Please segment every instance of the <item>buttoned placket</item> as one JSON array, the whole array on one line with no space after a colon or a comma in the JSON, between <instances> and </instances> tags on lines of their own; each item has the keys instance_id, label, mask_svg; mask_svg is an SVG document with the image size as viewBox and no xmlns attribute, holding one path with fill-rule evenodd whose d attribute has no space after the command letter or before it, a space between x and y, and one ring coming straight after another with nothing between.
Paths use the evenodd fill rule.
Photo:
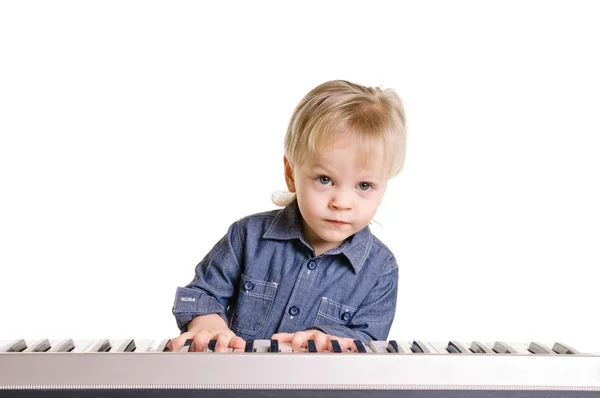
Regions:
<instances>
[{"instance_id":1,"label":"buttoned placket","mask_svg":"<svg viewBox=\"0 0 600 398\"><path fill-rule=\"evenodd\" d=\"M295 330L299 327L300 321L305 314L303 312L306 308L306 303L315 280L318 270L318 260L315 258L310 258L302 263L302 268L298 275L286 307L285 313L280 323L278 330Z\"/></svg>"}]
</instances>

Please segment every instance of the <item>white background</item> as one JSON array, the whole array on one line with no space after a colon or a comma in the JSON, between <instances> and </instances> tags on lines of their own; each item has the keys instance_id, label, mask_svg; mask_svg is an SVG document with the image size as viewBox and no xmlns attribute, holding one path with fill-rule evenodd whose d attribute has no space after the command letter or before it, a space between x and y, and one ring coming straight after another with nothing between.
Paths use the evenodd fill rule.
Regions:
<instances>
[{"instance_id":1,"label":"white background","mask_svg":"<svg viewBox=\"0 0 600 398\"><path fill-rule=\"evenodd\" d=\"M0 2L0 338L168 338L179 334L170 310L176 288L192 280L194 267L237 218L276 207L270 201L271 192L284 188L282 156L284 134L293 108L311 88L329 79L347 79L361 84L394 88L405 101L409 135L406 168L391 183L372 230L395 252L402 270L397 312L390 338L410 340L563 341L577 348L598 345L598 267L600 263L600 106L599 13L594 1L432 2L326 2L17 1Z\"/></svg>"}]
</instances>

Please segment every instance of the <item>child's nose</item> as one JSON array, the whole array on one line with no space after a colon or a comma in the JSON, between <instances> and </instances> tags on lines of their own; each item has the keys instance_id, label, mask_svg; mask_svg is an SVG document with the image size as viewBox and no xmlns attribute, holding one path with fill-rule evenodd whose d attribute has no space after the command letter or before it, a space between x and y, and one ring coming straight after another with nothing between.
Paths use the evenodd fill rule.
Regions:
<instances>
[{"instance_id":1,"label":"child's nose","mask_svg":"<svg viewBox=\"0 0 600 398\"><path fill-rule=\"evenodd\" d=\"M351 208L351 194L345 190L336 190L330 202L330 208L337 210L347 210Z\"/></svg>"}]
</instances>

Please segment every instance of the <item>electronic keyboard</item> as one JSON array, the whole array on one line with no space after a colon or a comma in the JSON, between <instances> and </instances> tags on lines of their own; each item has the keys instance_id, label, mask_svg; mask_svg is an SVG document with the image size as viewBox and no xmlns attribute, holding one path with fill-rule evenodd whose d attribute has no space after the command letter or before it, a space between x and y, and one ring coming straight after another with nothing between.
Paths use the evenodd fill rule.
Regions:
<instances>
[{"instance_id":1,"label":"electronic keyboard","mask_svg":"<svg viewBox=\"0 0 600 398\"><path fill-rule=\"evenodd\" d=\"M142 397L257 397L262 396L283 397L411 397L415 398L452 397L600 397L600 352L584 352L560 342L545 344L537 342L519 343L498 341L490 342L374 341L366 344L356 340L354 352L341 352L334 341L330 352L316 352L313 341L299 351L292 351L291 345L269 340L249 340L244 349L222 353L214 351L214 340L204 352L190 352L190 340L177 352L165 351L168 340L109 339L91 340L35 340L0 341L0 397Z\"/></svg>"}]
</instances>

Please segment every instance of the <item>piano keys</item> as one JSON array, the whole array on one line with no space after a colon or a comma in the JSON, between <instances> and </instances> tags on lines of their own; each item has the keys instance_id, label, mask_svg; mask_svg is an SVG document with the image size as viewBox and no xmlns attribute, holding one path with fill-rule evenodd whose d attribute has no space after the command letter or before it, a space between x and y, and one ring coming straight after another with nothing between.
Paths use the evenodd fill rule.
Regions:
<instances>
[{"instance_id":1,"label":"piano keys","mask_svg":"<svg viewBox=\"0 0 600 398\"><path fill-rule=\"evenodd\" d=\"M318 353L309 347L293 353L289 344L266 340L249 341L245 349L224 353L213 352L214 344L204 352L189 352L189 344L177 352L164 351L168 340L111 339L89 340L18 340L0 341L0 397L102 396L137 397L152 392L152 396L247 396L351 396L470 397L486 396L501 397L518 395L522 397L595 396L600 395L600 353L582 350L561 342L466 342L456 341L438 342L389 340L367 343L356 342L356 352L336 352Z\"/></svg>"}]
</instances>

